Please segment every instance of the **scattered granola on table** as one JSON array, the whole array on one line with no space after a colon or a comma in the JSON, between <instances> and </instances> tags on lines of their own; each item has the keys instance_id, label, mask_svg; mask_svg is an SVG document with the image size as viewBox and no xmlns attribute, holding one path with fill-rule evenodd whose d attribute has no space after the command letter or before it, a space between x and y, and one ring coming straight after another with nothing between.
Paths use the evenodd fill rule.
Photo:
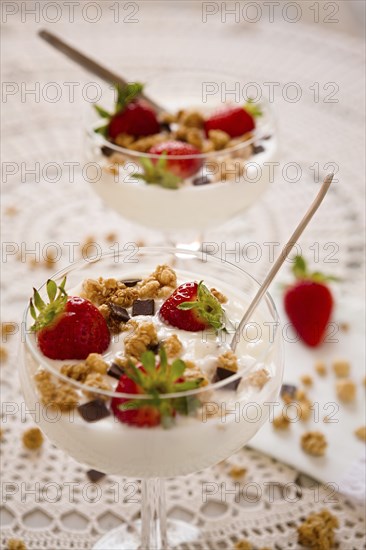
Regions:
<instances>
[{"instance_id":1,"label":"scattered granola on table","mask_svg":"<svg viewBox=\"0 0 366 550\"><path fill-rule=\"evenodd\" d=\"M27 430L23 433L22 438L23 445L28 449L33 450L35 450L41 447L43 443L44 439L42 433L38 427L34 427Z\"/></svg>"},{"instance_id":2,"label":"scattered granola on table","mask_svg":"<svg viewBox=\"0 0 366 550\"><path fill-rule=\"evenodd\" d=\"M274 428L277 429L283 430L288 428L290 424L290 420L287 415L282 412L282 413L274 418L272 423Z\"/></svg>"},{"instance_id":3,"label":"scattered granola on table","mask_svg":"<svg viewBox=\"0 0 366 550\"><path fill-rule=\"evenodd\" d=\"M231 467L228 473L230 477L234 479L234 480L238 480L243 479L247 472L247 469L239 466L235 466L235 465Z\"/></svg>"},{"instance_id":4,"label":"scattered granola on table","mask_svg":"<svg viewBox=\"0 0 366 550\"><path fill-rule=\"evenodd\" d=\"M309 375L303 375L301 378L301 382L306 386L312 386L313 384L313 380L311 376Z\"/></svg>"},{"instance_id":5,"label":"scattered granola on table","mask_svg":"<svg viewBox=\"0 0 366 550\"><path fill-rule=\"evenodd\" d=\"M356 430L354 432L357 438L363 441L366 441L366 426L362 426Z\"/></svg>"},{"instance_id":6,"label":"scattered granola on table","mask_svg":"<svg viewBox=\"0 0 366 550\"><path fill-rule=\"evenodd\" d=\"M334 530L339 528L339 523L338 518L325 509L321 511L322 512L310 514L302 524L297 528L298 536L298 543L306 547L315 550L330 550L333 548L335 540L335 535Z\"/></svg>"},{"instance_id":7,"label":"scattered granola on table","mask_svg":"<svg viewBox=\"0 0 366 550\"><path fill-rule=\"evenodd\" d=\"M23 540L22 539L18 539L12 538L7 541L7 550L27 550L27 548Z\"/></svg>"},{"instance_id":8,"label":"scattered granola on table","mask_svg":"<svg viewBox=\"0 0 366 550\"><path fill-rule=\"evenodd\" d=\"M356 397L356 385L352 380L348 379L341 379L337 381L336 386L337 397L342 401L346 403L354 401Z\"/></svg>"},{"instance_id":9,"label":"scattered granola on table","mask_svg":"<svg viewBox=\"0 0 366 550\"><path fill-rule=\"evenodd\" d=\"M324 376L327 374L327 369L325 363L322 361L317 361L314 366L315 370L319 376L323 377Z\"/></svg>"},{"instance_id":10,"label":"scattered granola on table","mask_svg":"<svg viewBox=\"0 0 366 550\"><path fill-rule=\"evenodd\" d=\"M0 364L5 363L7 361L8 357L8 353L7 349L3 346L0 346Z\"/></svg>"},{"instance_id":11,"label":"scattered granola on table","mask_svg":"<svg viewBox=\"0 0 366 550\"><path fill-rule=\"evenodd\" d=\"M302 435L301 440L301 446L304 451L308 454L317 457L324 456L327 446L327 442L325 436L321 432L315 431L309 431Z\"/></svg>"},{"instance_id":12,"label":"scattered granola on table","mask_svg":"<svg viewBox=\"0 0 366 550\"><path fill-rule=\"evenodd\" d=\"M253 550L253 547L251 543L247 540L240 540L242 541L238 541L235 545L235 550Z\"/></svg>"},{"instance_id":13,"label":"scattered granola on table","mask_svg":"<svg viewBox=\"0 0 366 550\"><path fill-rule=\"evenodd\" d=\"M338 359L333 361L333 368L335 375L339 378L345 378L349 376L350 372L350 363L347 361L342 359Z\"/></svg>"}]
</instances>

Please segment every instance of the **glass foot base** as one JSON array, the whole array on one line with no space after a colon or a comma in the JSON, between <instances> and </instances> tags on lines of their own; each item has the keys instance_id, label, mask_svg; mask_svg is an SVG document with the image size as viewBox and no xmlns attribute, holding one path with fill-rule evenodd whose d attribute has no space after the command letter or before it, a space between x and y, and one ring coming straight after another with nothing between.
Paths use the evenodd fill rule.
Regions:
<instances>
[{"instance_id":1,"label":"glass foot base","mask_svg":"<svg viewBox=\"0 0 366 550\"><path fill-rule=\"evenodd\" d=\"M122 526L112 530L97 541L92 550L152 550L156 547L146 548L141 548L141 522L137 521L131 526ZM167 528L168 534L168 549L173 548L181 544L186 543L193 542L197 540L199 536L199 530L194 526L186 522L179 520L168 520ZM166 550L165 548L159 548L155 550Z\"/></svg>"}]
</instances>

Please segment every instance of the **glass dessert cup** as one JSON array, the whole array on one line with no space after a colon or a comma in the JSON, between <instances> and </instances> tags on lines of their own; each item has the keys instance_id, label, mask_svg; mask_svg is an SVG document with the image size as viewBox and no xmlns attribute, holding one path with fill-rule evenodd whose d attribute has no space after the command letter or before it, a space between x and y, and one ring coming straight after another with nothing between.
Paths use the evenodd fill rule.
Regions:
<instances>
[{"instance_id":1,"label":"glass dessert cup","mask_svg":"<svg viewBox=\"0 0 366 550\"><path fill-rule=\"evenodd\" d=\"M164 549L197 539L200 535L197 528L182 521L167 519L162 478L189 474L211 466L231 456L251 439L268 418L271 403L276 401L282 381L282 342L278 316L271 297L267 294L253 316L253 323L240 338L236 352L243 365L236 374L193 390L172 394L160 394L161 400L183 399L189 416L176 415L171 426L139 427L122 424L111 414L96 421L86 421L76 409L60 412L55 422L55 411L42 402L35 376L41 370L51 375L57 383L67 384L70 392L76 392L82 404L90 400L90 387L60 374L60 362L47 359L38 348L34 334L29 329L32 321L28 307L24 316L25 339L22 345L22 359L20 367L20 378L26 404L30 411L38 411L35 420L51 441L78 461L105 473L140 479L142 492L141 522L118 528L107 534L93 547L97 550L128 549ZM231 325L227 325L228 333L201 333L193 340L188 332L186 345L187 351L209 362L209 350L216 346L229 346L236 325L259 285L253 278L239 267L211 256L187 251L164 248L141 248L131 257L131 252L108 253L93 261L80 261L57 273L53 278L59 285L67 275L67 289L77 289L84 279L103 277L125 278L145 277L159 264L165 263L174 267L179 281L205 280L208 285L217 287L229 297ZM107 409L111 398L131 399L131 394L120 393L93 388L93 397L105 403ZM113 355L110 346L104 356L107 362ZM133 399L147 399L146 394L133 395ZM43 298L46 294L45 285L38 290ZM263 370L267 374L262 381Z\"/></svg>"},{"instance_id":2,"label":"glass dessert cup","mask_svg":"<svg viewBox=\"0 0 366 550\"><path fill-rule=\"evenodd\" d=\"M140 152L116 145L94 131L102 121L94 111L87 122L86 135L86 157L88 162L98 163L98 177L89 185L103 200L110 207L127 219L147 227L163 231L174 242L189 242L187 235L200 235L206 229L219 226L245 210L258 200L267 188L271 179L269 163L277 160L277 135L273 114L269 104L262 99L257 103L264 114L256 119L256 128L235 141L235 146L196 155L186 155L173 157L186 163L198 162L199 169L194 175L185 179L177 189L167 189L159 185L149 184L133 177L134 173L141 172L141 160L157 162L160 157L146 152ZM239 99L231 93L223 94L222 89L243 91L245 85L239 78L227 75L183 70L179 72L166 70L156 76L144 77L145 87L143 92L172 113L182 109L194 109L206 116L227 103L244 106L246 99L241 95ZM204 92L213 84L219 91L214 95Z\"/></svg>"}]
</instances>

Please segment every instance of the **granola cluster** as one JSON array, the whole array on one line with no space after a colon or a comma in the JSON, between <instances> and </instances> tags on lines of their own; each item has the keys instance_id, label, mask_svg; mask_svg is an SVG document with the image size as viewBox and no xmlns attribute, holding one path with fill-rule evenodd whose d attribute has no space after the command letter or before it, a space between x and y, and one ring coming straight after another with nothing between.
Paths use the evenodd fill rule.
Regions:
<instances>
[{"instance_id":1,"label":"granola cluster","mask_svg":"<svg viewBox=\"0 0 366 550\"><path fill-rule=\"evenodd\" d=\"M348 361L342 359L338 359L333 362L333 368L335 375L339 378L345 378L349 376L350 372L350 365Z\"/></svg>"},{"instance_id":2,"label":"granola cluster","mask_svg":"<svg viewBox=\"0 0 366 550\"><path fill-rule=\"evenodd\" d=\"M298 528L298 543L308 548L311 548L315 550L331 550L334 545L334 536L335 538L334 530L339 528L339 523L338 518L331 514L328 510L325 509L321 511L322 512L310 514L302 524Z\"/></svg>"},{"instance_id":3,"label":"granola cluster","mask_svg":"<svg viewBox=\"0 0 366 550\"><path fill-rule=\"evenodd\" d=\"M60 373L76 381L84 383L89 375L93 373L97 373L100 375L106 374L108 368L108 364L104 361L102 355L95 353L91 353L83 363L70 364L66 364L62 365Z\"/></svg>"},{"instance_id":4,"label":"granola cluster","mask_svg":"<svg viewBox=\"0 0 366 550\"><path fill-rule=\"evenodd\" d=\"M246 380L249 384L250 385L255 387L261 390L270 378L268 371L266 369L262 368L254 372L247 377Z\"/></svg>"},{"instance_id":5,"label":"granola cluster","mask_svg":"<svg viewBox=\"0 0 366 550\"><path fill-rule=\"evenodd\" d=\"M173 334L167 338L163 343L165 350L167 354L168 358L173 358L179 356L183 349L183 346L176 334Z\"/></svg>"},{"instance_id":6,"label":"granola cluster","mask_svg":"<svg viewBox=\"0 0 366 550\"><path fill-rule=\"evenodd\" d=\"M347 403L355 400L356 394L356 386L354 382L349 379L342 379L336 382L336 387L337 395L340 400Z\"/></svg>"},{"instance_id":7,"label":"granola cluster","mask_svg":"<svg viewBox=\"0 0 366 550\"><path fill-rule=\"evenodd\" d=\"M366 441L366 426L362 426L356 430L355 430L354 434L355 432L356 437L362 441Z\"/></svg>"},{"instance_id":8,"label":"granola cluster","mask_svg":"<svg viewBox=\"0 0 366 550\"><path fill-rule=\"evenodd\" d=\"M158 265L153 273L137 285L139 299L167 298L175 289L177 285L177 279L175 271L169 266L165 264L161 265Z\"/></svg>"},{"instance_id":9,"label":"granola cluster","mask_svg":"<svg viewBox=\"0 0 366 550\"><path fill-rule=\"evenodd\" d=\"M274 418L272 423L274 428L276 429L283 430L288 428L290 424L290 420L288 416L284 412L280 412L282 413Z\"/></svg>"},{"instance_id":10,"label":"granola cluster","mask_svg":"<svg viewBox=\"0 0 366 550\"><path fill-rule=\"evenodd\" d=\"M238 370L238 361L236 355L230 350L223 354L218 357L218 367L231 371L235 374Z\"/></svg>"},{"instance_id":11,"label":"granola cluster","mask_svg":"<svg viewBox=\"0 0 366 550\"><path fill-rule=\"evenodd\" d=\"M43 443L44 439L42 433L39 428L35 427L34 428L30 428L23 433L22 438L23 445L28 449L31 450L35 450L41 447Z\"/></svg>"},{"instance_id":12,"label":"granola cluster","mask_svg":"<svg viewBox=\"0 0 366 550\"><path fill-rule=\"evenodd\" d=\"M228 299L227 298L225 295L215 288L211 288L210 290L214 297L222 304L226 303Z\"/></svg>"},{"instance_id":13,"label":"granola cluster","mask_svg":"<svg viewBox=\"0 0 366 550\"><path fill-rule=\"evenodd\" d=\"M138 299L139 295L137 289L133 287L127 287L124 283L113 278L105 279L101 277L96 280L88 279L83 283L83 289L81 295L81 297L89 300L97 306L101 306L110 302L125 308L131 307L134 301Z\"/></svg>"},{"instance_id":14,"label":"granola cluster","mask_svg":"<svg viewBox=\"0 0 366 550\"><path fill-rule=\"evenodd\" d=\"M87 376L84 382L85 385L98 389L106 391L111 391L112 389L111 385L104 378L102 374L95 372L90 372ZM85 395L91 399L98 397L100 399L108 399L108 397L101 394L96 394L91 391L84 391Z\"/></svg>"},{"instance_id":15,"label":"granola cluster","mask_svg":"<svg viewBox=\"0 0 366 550\"><path fill-rule=\"evenodd\" d=\"M50 406L62 412L65 412L74 409L78 404L78 396L75 390L68 384L64 382L55 382L53 381L50 373L44 370L40 370L35 376L35 381L40 394L42 403L46 406Z\"/></svg>"},{"instance_id":16,"label":"granola cluster","mask_svg":"<svg viewBox=\"0 0 366 550\"><path fill-rule=\"evenodd\" d=\"M327 444L325 437L321 432L315 431L309 431L304 434L301 438L301 447L306 453L310 455L319 457L324 455L326 450Z\"/></svg>"},{"instance_id":17,"label":"granola cluster","mask_svg":"<svg viewBox=\"0 0 366 550\"><path fill-rule=\"evenodd\" d=\"M137 325L136 329L132 333L127 335L124 341L125 347L125 352L126 356L136 360L140 360L142 354L148 350L153 348L158 345L158 338L156 330L154 324L150 322L144 322Z\"/></svg>"},{"instance_id":18,"label":"granola cluster","mask_svg":"<svg viewBox=\"0 0 366 550\"><path fill-rule=\"evenodd\" d=\"M283 401L287 404L296 403L299 408L299 417L301 421L306 421L310 418L311 412L312 403L308 397L305 391L300 389L297 389L294 396L284 393L282 396Z\"/></svg>"},{"instance_id":19,"label":"granola cluster","mask_svg":"<svg viewBox=\"0 0 366 550\"><path fill-rule=\"evenodd\" d=\"M202 380L200 385L201 387L205 386L209 384L209 382L207 378L200 368L200 367L195 364L194 362L190 361L185 361L186 367L186 368L183 375L185 380L193 380L200 379Z\"/></svg>"},{"instance_id":20,"label":"granola cluster","mask_svg":"<svg viewBox=\"0 0 366 550\"><path fill-rule=\"evenodd\" d=\"M27 550L27 549L26 545L22 539L18 539L12 538L7 541L7 550Z\"/></svg>"}]
</instances>

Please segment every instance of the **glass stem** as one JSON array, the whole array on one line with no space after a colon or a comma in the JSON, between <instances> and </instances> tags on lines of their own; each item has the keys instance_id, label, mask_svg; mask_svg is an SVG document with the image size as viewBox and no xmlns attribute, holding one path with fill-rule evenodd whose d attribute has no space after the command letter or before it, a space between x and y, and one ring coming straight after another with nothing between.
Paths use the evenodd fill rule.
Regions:
<instances>
[{"instance_id":1,"label":"glass stem","mask_svg":"<svg viewBox=\"0 0 366 550\"><path fill-rule=\"evenodd\" d=\"M142 480L142 496L141 519L142 523L141 550L165 550L168 548L167 541L166 509L165 506L165 490L163 480L156 478Z\"/></svg>"}]
</instances>

